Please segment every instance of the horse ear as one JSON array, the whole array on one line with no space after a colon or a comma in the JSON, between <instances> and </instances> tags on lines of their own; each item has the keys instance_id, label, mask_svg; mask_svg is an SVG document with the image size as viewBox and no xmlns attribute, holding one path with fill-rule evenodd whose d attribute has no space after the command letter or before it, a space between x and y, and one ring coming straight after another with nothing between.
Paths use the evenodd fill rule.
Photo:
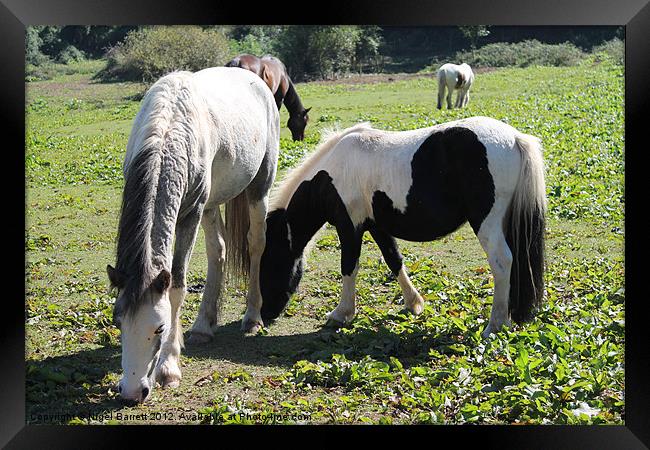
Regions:
<instances>
[{"instance_id":1,"label":"horse ear","mask_svg":"<svg viewBox=\"0 0 650 450\"><path fill-rule=\"evenodd\" d=\"M152 286L157 292L162 293L170 286L171 282L171 274L165 269L163 269L152 283Z\"/></svg>"},{"instance_id":2,"label":"horse ear","mask_svg":"<svg viewBox=\"0 0 650 450\"><path fill-rule=\"evenodd\" d=\"M305 109L303 113L303 116L306 116L308 112L312 109L312 107L308 107L310 108Z\"/></svg>"},{"instance_id":3,"label":"horse ear","mask_svg":"<svg viewBox=\"0 0 650 450\"><path fill-rule=\"evenodd\" d=\"M109 265L107 265L107 272L111 286L115 288L122 289L126 282L126 278L123 273Z\"/></svg>"}]
</instances>

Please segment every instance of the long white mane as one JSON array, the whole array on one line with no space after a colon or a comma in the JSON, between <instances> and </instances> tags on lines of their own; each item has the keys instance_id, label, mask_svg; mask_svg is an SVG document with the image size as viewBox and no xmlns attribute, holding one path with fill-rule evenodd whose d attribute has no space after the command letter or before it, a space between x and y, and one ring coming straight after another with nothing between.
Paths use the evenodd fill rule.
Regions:
<instances>
[{"instance_id":1,"label":"long white mane","mask_svg":"<svg viewBox=\"0 0 650 450\"><path fill-rule=\"evenodd\" d=\"M288 172L279 186L272 194L270 204L270 210L285 208L287 207L291 198L300 184L313 170L316 166L336 145L342 138L351 133L359 131L372 129L371 125L367 122L362 122L344 130L334 129L328 129L323 131L320 143L313 152L305 156L299 164Z\"/></svg>"},{"instance_id":2,"label":"long white mane","mask_svg":"<svg viewBox=\"0 0 650 450\"><path fill-rule=\"evenodd\" d=\"M125 180L117 241L117 269L131 275L128 290L130 302L125 303L126 309L131 312L136 301L140 301L143 292L156 274L156 264L166 268L165 259L170 250L165 238L167 230L173 229L176 218L172 213L179 207L183 194L184 179L183 164L177 164L177 155L184 155L200 139L198 123L204 108L201 98L196 92L189 72L174 72L158 80L147 92L135 120L129 139L123 167ZM177 170L162 167L165 160ZM176 186L179 190L170 190L167 186ZM173 153L176 157L164 157Z\"/></svg>"},{"instance_id":3,"label":"long white mane","mask_svg":"<svg viewBox=\"0 0 650 450\"><path fill-rule=\"evenodd\" d=\"M134 158L143 150L149 148L161 148L166 144L166 140L175 139L174 134L169 132L172 126L179 127L179 123L186 124L183 128L187 133L195 133L197 130L188 124L198 124L200 121L201 113L205 108L200 94L196 93L196 88L192 78L192 73L185 71L175 71L161 78L148 90L142 101L141 107L136 116L127 144L127 151L123 165L125 174ZM192 136L194 140L199 136Z\"/></svg>"}]
</instances>

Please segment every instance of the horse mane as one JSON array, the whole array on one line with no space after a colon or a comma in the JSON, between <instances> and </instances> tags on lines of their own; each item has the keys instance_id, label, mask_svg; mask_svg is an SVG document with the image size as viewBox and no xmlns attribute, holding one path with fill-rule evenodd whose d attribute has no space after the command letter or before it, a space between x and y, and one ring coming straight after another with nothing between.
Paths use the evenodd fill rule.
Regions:
<instances>
[{"instance_id":1,"label":"horse mane","mask_svg":"<svg viewBox=\"0 0 650 450\"><path fill-rule=\"evenodd\" d=\"M123 274L129 274L123 293L124 302L120 307L125 311L134 311L138 301L154 277L154 268L151 262L151 254L152 204L154 200L154 179L158 179L160 168L160 159L155 148L151 147L140 151L131 163L125 182L117 238L117 246L116 269Z\"/></svg>"},{"instance_id":2,"label":"horse mane","mask_svg":"<svg viewBox=\"0 0 650 450\"><path fill-rule=\"evenodd\" d=\"M162 267L157 267L163 262L152 260L160 255L152 255L152 231L154 227L154 216L160 213L159 208L164 208L169 205L158 205L157 196L161 183L166 184L169 177L175 174L162 173L164 154L174 147L184 146L190 142L186 138L179 141L177 137L179 133L171 132L175 127L184 130L188 128L178 123L179 117L193 118L195 96L188 72L174 72L162 78L151 87L143 99L141 108L136 118L127 146L127 155L124 162L124 174L125 178L117 237L116 270L129 276L121 294L125 302L119 306L125 312L133 312L144 293ZM188 138L195 139L194 135Z\"/></svg>"},{"instance_id":3,"label":"horse mane","mask_svg":"<svg viewBox=\"0 0 650 450\"><path fill-rule=\"evenodd\" d=\"M290 113L291 114L300 113L305 109L296 90L293 83L290 78L285 71L285 75L287 79L287 90L284 95L284 99L283 99L285 106Z\"/></svg>"},{"instance_id":4,"label":"horse mane","mask_svg":"<svg viewBox=\"0 0 650 450\"><path fill-rule=\"evenodd\" d=\"M294 168L287 173L279 187L272 195L270 203L270 211L283 208L286 209L292 196L300 184L326 155L332 150L341 139L347 135L358 131L372 129L371 125L367 122L363 122L343 130L329 129L323 131L320 143L312 153L308 155Z\"/></svg>"}]
</instances>

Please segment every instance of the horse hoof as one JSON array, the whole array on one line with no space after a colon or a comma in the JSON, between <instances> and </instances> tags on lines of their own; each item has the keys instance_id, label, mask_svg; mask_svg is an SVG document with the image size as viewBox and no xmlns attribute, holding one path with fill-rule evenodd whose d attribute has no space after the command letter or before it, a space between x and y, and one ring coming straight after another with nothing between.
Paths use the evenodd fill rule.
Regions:
<instances>
[{"instance_id":1,"label":"horse hoof","mask_svg":"<svg viewBox=\"0 0 650 450\"><path fill-rule=\"evenodd\" d=\"M242 322L242 326L241 328L244 333L249 334L255 334L262 329L264 325L263 325L262 321L257 321L247 320Z\"/></svg>"},{"instance_id":2,"label":"horse hoof","mask_svg":"<svg viewBox=\"0 0 650 450\"><path fill-rule=\"evenodd\" d=\"M332 318L328 318L324 326L325 328L338 329L346 327L346 323Z\"/></svg>"},{"instance_id":3,"label":"horse hoof","mask_svg":"<svg viewBox=\"0 0 650 450\"><path fill-rule=\"evenodd\" d=\"M407 310L416 316L421 314L423 312L424 308L424 302L423 300L420 296L419 298L413 301L407 306Z\"/></svg>"},{"instance_id":4,"label":"horse hoof","mask_svg":"<svg viewBox=\"0 0 650 450\"><path fill-rule=\"evenodd\" d=\"M508 320L500 325L494 326L490 324L489 324L483 332L481 336L485 339L489 339L491 334L495 334L495 335L500 331L506 330L510 328L511 328L512 324L511 324L510 320Z\"/></svg>"},{"instance_id":5,"label":"horse hoof","mask_svg":"<svg viewBox=\"0 0 650 450\"><path fill-rule=\"evenodd\" d=\"M494 333L488 326L482 333L482 338L486 340L489 339L492 334L494 334Z\"/></svg>"},{"instance_id":6,"label":"horse hoof","mask_svg":"<svg viewBox=\"0 0 650 450\"><path fill-rule=\"evenodd\" d=\"M190 331L188 336L185 342L191 345L200 345L205 344L209 342L213 339L213 336L205 333L194 331Z\"/></svg>"},{"instance_id":7,"label":"horse hoof","mask_svg":"<svg viewBox=\"0 0 650 450\"><path fill-rule=\"evenodd\" d=\"M160 383L163 388L173 388L171 389L178 388L180 385L180 378L176 376L169 376L162 379Z\"/></svg>"}]
</instances>

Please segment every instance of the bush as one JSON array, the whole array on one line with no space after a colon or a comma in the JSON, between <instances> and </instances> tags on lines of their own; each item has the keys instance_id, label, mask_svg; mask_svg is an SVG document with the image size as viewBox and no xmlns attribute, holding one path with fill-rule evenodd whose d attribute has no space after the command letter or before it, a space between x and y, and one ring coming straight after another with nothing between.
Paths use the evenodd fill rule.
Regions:
<instances>
[{"instance_id":1,"label":"bush","mask_svg":"<svg viewBox=\"0 0 650 450\"><path fill-rule=\"evenodd\" d=\"M30 65L38 66L48 61L50 59L40 51L43 41L39 35L39 30L36 28L31 26L26 28L26 39L25 48L26 64Z\"/></svg>"},{"instance_id":2,"label":"bush","mask_svg":"<svg viewBox=\"0 0 650 450\"><path fill-rule=\"evenodd\" d=\"M246 53L259 56L275 53L274 47L274 43L277 37L282 31L282 26L264 25L241 25L234 26L229 29L225 27L227 36L231 38L231 49L233 54L241 54Z\"/></svg>"},{"instance_id":3,"label":"bush","mask_svg":"<svg viewBox=\"0 0 650 450\"><path fill-rule=\"evenodd\" d=\"M85 59L84 54L73 45L69 45L64 49L57 55L56 61L63 64L68 64L74 62L81 61Z\"/></svg>"},{"instance_id":4,"label":"bush","mask_svg":"<svg viewBox=\"0 0 650 450\"><path fill-rule=\"evenodd\" d=\"M364 65L376 65L379 54L378 50L381 40L378 27L344 26L285 26L277 37L274 44L274 49L279 58L285 63L291 77L296 81L316 78L323 79L334 78L354 70L361 71Z\"/></svg>"},{"instance_id":5,"label":"bush","mask_svg":"<svg viewBox=\"0 0 650 450\"><path fill-rule=\"evenodd\" d=\"M617 38L616 38L597 46L592 49L592 53L596 56L598 60L609 60L617 64L624 65L625 50L625 46L623 41Z\"/></svg>"},{"instance_id":6,"label":"bush","mask_svg":"<svg viewBox=\"0 0 650 450\"><path fill-rule=\"evenodd\" d=\"M123 80L151 82L170 72L177 70L197 71L205 68L224 65L230 55L229 43L222 33L213 29L204 29L198 26L154 26L131 32L127 36L124 41L114 47L107 52L107 65L97 76L105 80Z\"/></svg>"},{"instance_id":7,"label":"bush","mask_svg":"<svg viewBox=\"0 0 650 450\"><path fill-rule=\"evenodd\" d=\"M478 49L465 52L458 52L455 57L456 62L463 62L475 67L505 67L509 66L524 67L533 65L546 66L574 66L584 59L585 54L572 43L554 44L545 44L533 39L517 43L495 43L486 45Z\"/></svg>"}]
</instances>

